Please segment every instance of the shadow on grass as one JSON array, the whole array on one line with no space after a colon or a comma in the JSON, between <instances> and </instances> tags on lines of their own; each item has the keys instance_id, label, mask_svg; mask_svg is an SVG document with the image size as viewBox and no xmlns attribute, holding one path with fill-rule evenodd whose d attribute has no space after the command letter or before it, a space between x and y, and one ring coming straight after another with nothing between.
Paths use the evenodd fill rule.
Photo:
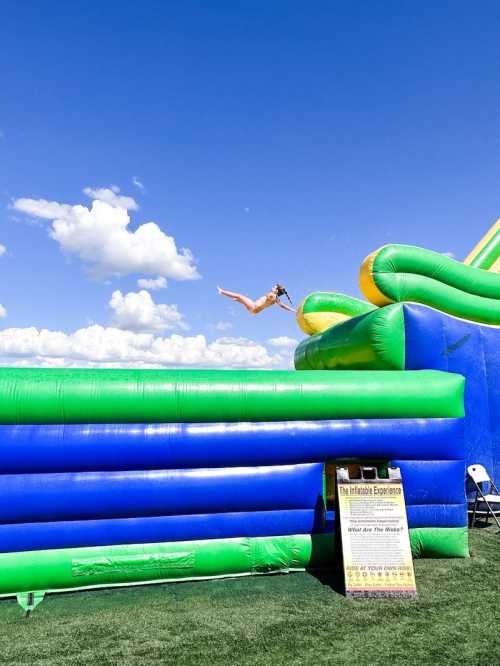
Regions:
<instances>
[{"instance_id":1,"label":"shadow on grass","mask_svg":"<svg viewBox=\"0 0 500 666\"><path fill-rule=\"evenodd\" d=\"M316 570L307 570L309 574L317 580L323 585L328 587L333 591L345 597L345 588L343 574L339 565L330 569Z\"/></svg>"}]
</instances>

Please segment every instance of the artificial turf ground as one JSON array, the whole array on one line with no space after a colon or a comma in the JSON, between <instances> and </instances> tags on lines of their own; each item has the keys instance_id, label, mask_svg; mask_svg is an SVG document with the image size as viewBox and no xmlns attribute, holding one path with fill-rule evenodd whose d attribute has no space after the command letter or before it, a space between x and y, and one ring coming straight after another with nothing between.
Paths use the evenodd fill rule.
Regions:
<instances>
[{"instance_id":1,"label":"artificial turf ground","mask_svg":"<svg viewBox=\"0 0 500 666\"><path fill-rule=\"evenodd\" d=\"M11 600L0 601L0 664L179 664L273 664L370 664L467 665L500 666L500 535L495 527L470 531L472 558L467 560L416 560L415 565L419 597L417 601L377 599L347 600L330 586L329 582L304 573L81 592L48 596L29 619L24 619L21 609Z\"/></svg>"}]
</instances>

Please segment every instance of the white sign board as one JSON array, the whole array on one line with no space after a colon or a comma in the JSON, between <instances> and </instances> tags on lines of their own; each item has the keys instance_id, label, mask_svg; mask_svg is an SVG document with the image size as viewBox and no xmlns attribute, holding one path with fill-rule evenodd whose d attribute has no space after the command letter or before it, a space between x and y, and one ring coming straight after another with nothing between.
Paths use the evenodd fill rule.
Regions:
<instances>
[{"instance_id":1,"label":"white sign board","mask_svg":"<svg viewBox=\"0 0 500 666\"><path fill-rule=\"evenodd\" d=\"M361 468L361 479L350 479L347 469L341 468L337 470L337 505L339 509L346 596L416 596L416 586L409 537L403 489L399 468L389 468L389 479L379 479L375 468Z\"/></svg>"}]
</instances>

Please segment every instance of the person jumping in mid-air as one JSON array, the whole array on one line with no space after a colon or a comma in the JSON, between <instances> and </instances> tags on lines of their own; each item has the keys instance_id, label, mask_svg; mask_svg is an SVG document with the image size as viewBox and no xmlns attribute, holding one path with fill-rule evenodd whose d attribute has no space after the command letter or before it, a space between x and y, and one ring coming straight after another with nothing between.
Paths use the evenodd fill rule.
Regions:
<instances>
[{"instance_id":1,"label":"person jumping in mid-air","mask_svg":"<svg viewBox=\"0 0 500 666\"><path fill-rule=\"evenodd\" d=\"M287 311L295 312L295 309L286 304L281 302L279 297L285 294L291 304L292 302L285 288L279 284L275 284L271 291L254 301L250 298L244 295L217 287L219 294L226 296L244 305L251 314L257 314L269 307L275 304Z\"/></svg>"}]
</instances>

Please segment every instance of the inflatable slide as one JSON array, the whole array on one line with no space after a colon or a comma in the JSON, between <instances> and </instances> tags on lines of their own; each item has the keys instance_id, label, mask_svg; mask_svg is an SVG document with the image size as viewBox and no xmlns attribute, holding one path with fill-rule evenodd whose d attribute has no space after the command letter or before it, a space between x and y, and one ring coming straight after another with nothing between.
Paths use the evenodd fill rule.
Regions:
<instances>
[{"instance_id":1,"label":"inflatable slide","mask_svg":"<svg viewBox=\"0 0 500 666\"><path fill-rule=\"evenodd\" d=\"M374 464L382 478L390 465L402 469L412 550L415 557L464 557L468 555L465 487L465 460L498 461L499 326L498 224L464 265L435 253L402 246L387 246L363 263L362 284L369 302L321 291L306 298L298 312L299 324L310 337L297 347L295 371L0 369L0 595L42 597L45 592L227 576L252 575L335 567L334 474L337 465Z\"/></svg>"},{"instance_id":2,"label":"inflatable slide","mask_svg":"<svg viewBox=\"0 0 500 666\"><path fill-rule=\"evenodd\" d=\"M360 288L370 303L338 294L312 294L305 299L299 308L298 321L303 331L312 336L298 346L295 356L296 369L365 370L403 370L434 369L462 374L465 378L465 440L467 464L480 463L486 466L496 478L500 476L500 219L492 227L463 263L435 252L405 245L387 245L368 256L360 267ZM337 316L340 311L343 320L336 325L329 324L329 318Z\"/></svg>"}]
</instances>

